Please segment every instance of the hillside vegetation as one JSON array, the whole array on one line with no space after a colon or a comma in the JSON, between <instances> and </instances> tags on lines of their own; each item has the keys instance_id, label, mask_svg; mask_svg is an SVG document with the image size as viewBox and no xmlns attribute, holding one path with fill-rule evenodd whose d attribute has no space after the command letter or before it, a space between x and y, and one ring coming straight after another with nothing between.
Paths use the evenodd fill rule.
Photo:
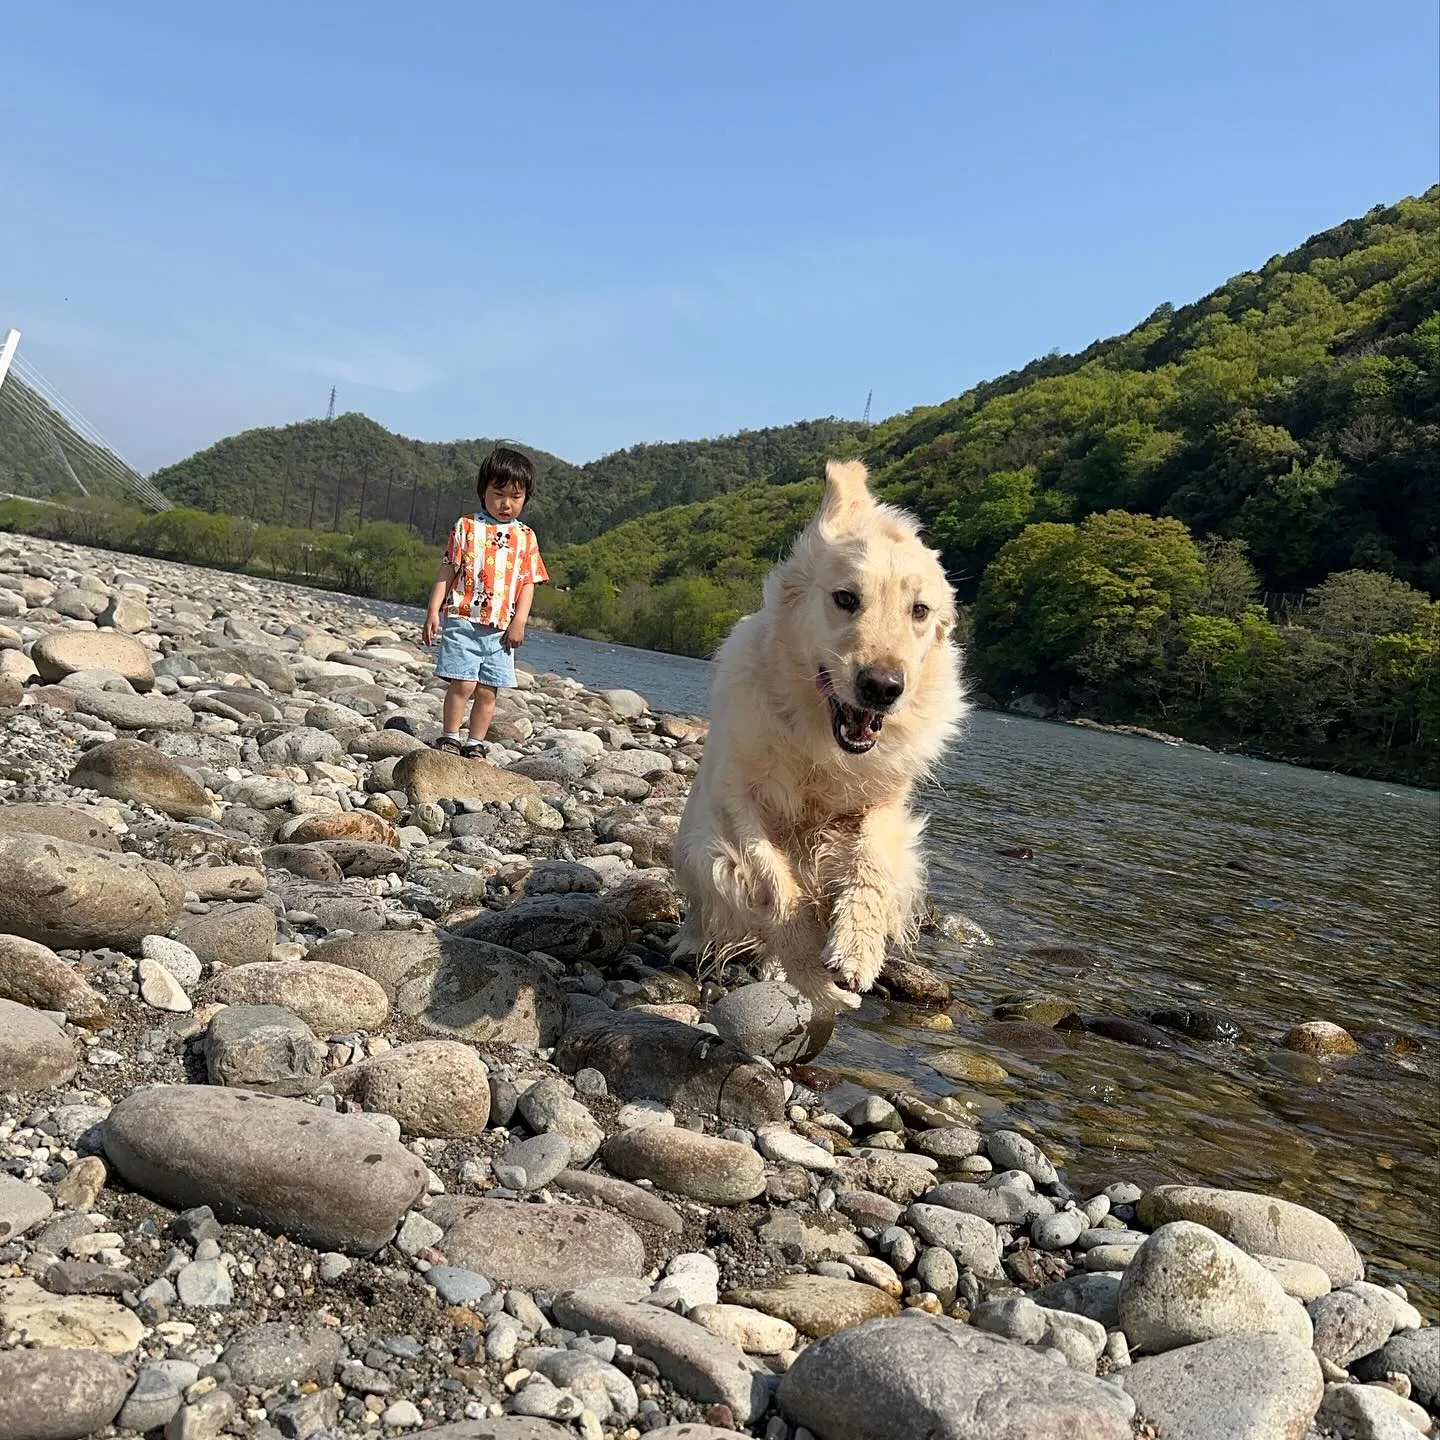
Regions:
<instances>
[{"instance_id":1,"label":"hillside vegetation","mask_svg":"<svg viewBox=\"0 0 1440 1440\"><path fill-rule=\"evenodd\" d=\"M275 526L341 531L372 521L399 522L430 543L438 543L459 512L473 507L477 465L498 441L488 438L433 444L399 437L363 415L351 413L334 419L242 432L155 474L154 481L175 503L237 515ZM578 467L544 451L520 444L537 466L537 490L527 518L551 544L586 540L638 513L718 495L761 479L798 478L815 450L857 430L846 422L822 420L701 441L635 446Z\"/></svg>"},{"instance_id":2,"label":"hillside vegetation","mask_svg":"<svg viewBox=\"0 0 1440 1440\"><path fill-rule=\"evenodd\" d=\"M1380 773L1435 777L1440 725L1440 479L1440 188L1327 231L1186 307L1161 306L1136 329L1071 356L1052 355L938 406L917 409L876 426L857 447L872 466L878 491L919 513L970 610L974 682L1003 700L1032 691L1035 705L1115 721L1157 722L1182 733ZM560 627L701 654L758 596L759 577L803 523L819 488L814 482L768 493L762 487L635 520L587 543L557 551L552 569L570 592L547 597L546 611Z\"/></svg>"},{"instance_id":3,"label":"hillside vegetation","mask_svg":"<svg viewBox=\"0 0 1440 1440\"><path fill-rule=\"evenodd\" d=\"M538 529L555 584L542 590L536 613L562 629L703 656L758 599L761 579L814 510L825 456L864 454L881 494L917 512L958 587L972 683L1000 702L1108 721L1154 725L1195 738L1393 778L1440 781L1440 242L1440 187L1332 228L1183 308L1162 305L1133 330L1072 355L1052 354L946 401L865 428L832 419L684 444L637 446L579 467L534 449L540 488L526 518ZM148 519L100 499L63 512L0 506L0 522L417 601L433 576L437 543L456 512L473 502L473 473L491 440L433 444L402 439L358 414L234 436L152 477L184 509ZM0 475L11 440L0 412Z\"/></svg>"}]
</instances>

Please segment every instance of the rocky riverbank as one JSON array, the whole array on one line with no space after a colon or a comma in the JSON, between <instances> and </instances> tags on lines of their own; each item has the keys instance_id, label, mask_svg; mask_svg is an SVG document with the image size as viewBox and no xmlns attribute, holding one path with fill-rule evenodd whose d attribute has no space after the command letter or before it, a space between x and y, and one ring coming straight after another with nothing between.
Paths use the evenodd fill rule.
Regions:
<instances>
[{"instance_id":1,"label":"rocky riverbank","mask_svg":"<svg viewBox=\"0 0 1440 1440\"><path fill-rule=\"evenodd\" d=\"M989 1128L956 1099L877 1093L832 1114L813 1064L830 1027L781 983L735 969L699 976L670 964L680 907L667 866L673 831L704 746L702 722L650 713L640 696L531 674L500 700L489 764L431 751L441 693L415 635L309 591L39 541L0 546L0 1440L54 1440L163 1431L168 1440L400 1435L426 1428L469 1439L876 1440L1391 1437L1428 1433L1440 1398L1440 1340L1397 1288L1368 1283L1352 1242L1314 1210L1264 1195L1182 1186L1073 1193L1037 1135ZM897 966L887 983L918 998L946 994L936 976Z\"/></svg>"}]
</instances>

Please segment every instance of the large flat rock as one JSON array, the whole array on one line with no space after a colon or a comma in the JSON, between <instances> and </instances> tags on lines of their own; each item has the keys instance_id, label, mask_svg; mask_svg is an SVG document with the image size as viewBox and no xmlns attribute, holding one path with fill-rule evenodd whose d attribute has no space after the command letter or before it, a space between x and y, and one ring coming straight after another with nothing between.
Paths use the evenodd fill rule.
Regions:
<instances>
[{"instance_id":1,"label":"large flat rock","mask_svg":"<svg viewBox=\"0 0 1440 1440\"><path fill-rule=\"evenodd\" d=\"M502 1200L458 1200L440 1248L451 1263L478 1271L499 1284L554 1291L604 1277L637 1277L643 1272L645 1248L635 1230L616 1217L588 1207L556 1204L531 1204ZM444 1224L447 1208L437 1204L436 1211Z\"/></svg>"},{"instance_id":2,"label":"large flat rock","mask_svg":"<svg viewBox=\"0 0 1440 1440\"><path fill-rule=\"evenodd\" d=\"M1311 1349L1286 1336L1247 1333L1205 1341L1138 1362L1116 1372L1116 1378L1135 1400L1140 1415L1154 1423L1166 1440L1211 1440L1222 1435L1228 1440L1303 1440L1325 1392L1320 1364Z\"/></svg>"},{"instance_id":3,"label":"large flat rock","mask_svg":"<svg viewBox=\"0 0 1440 1440\"><path fill-rule=\"evenodd\" d=\"M111 1111L104 1125L105 1153L120 1176L136 1189L179 1210L209 1204L219 1218L287 1235L317 1249L372 1253L389 1243L406 1211L424 1194L428 1177L424 1165L398 1142L388 1139L363 1120L326 1111L295 1100L211 1087L160 1086L132 1093Z\"/></svg>"},{"instance_id":4,"label":"large flat rock","mask_svg":"<svg viewBox=\"0 0 1440 1440\"><path fill-rule=\"evenodd\" d=\"M775 1071L756 1062L736 1045L681 1022L636 1011L603 1011L577 1016L556 1050L556 1065L570 1073L589 1066L604 1074L612 1092L628 1099L654 1099L753 1126L784 1118L784 1086Z\"/></svg>"},{"instance_id":5,"label":"large flat rock","mask_svg":"<svg viewBox=\"0 0 1440 1440\"><path fill-rule=\"evenodd\" d=\"M923 1437L927 1440L1130 1440L1132 1433L1124 1398L1099 1381L1048 1361L1033 1350L992 1337L955 1321L913 1311L903 1316L869 1322L837 1333L806 1348L781 1382L778 1401L784 1416L827 1440L875 1440L879 1437Z\"/></svg>"},{"instance_id":6,"label":"large flat rock","mask_svg":"<svg viewBox=\"0 0 1440 1440\"><path fill-rule=\"evenodd\" d=\"M184 907L183 880L168 866L128 854L118 855L46 836L22 833L0 835L0 930L59 949L90 949L98 946L133 947L147 934L166 934Z\"/></svg>"}]
</instances>

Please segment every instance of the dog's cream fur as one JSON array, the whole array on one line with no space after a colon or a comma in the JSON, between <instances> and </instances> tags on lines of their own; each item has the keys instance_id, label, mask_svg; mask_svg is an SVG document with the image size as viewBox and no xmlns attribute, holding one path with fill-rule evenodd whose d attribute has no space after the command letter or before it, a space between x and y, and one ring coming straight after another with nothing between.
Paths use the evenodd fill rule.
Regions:
<instances>
[{"instance_id":1,"label":"dog's cream fur","mask_svg":"<svg viewBox=\"0 0 1440 1440\"><path fill-rule=\"evenodd\" d=\"M854 1006L877 979L890 941L906 946L914 937L924 875L919 843L924 821L908 808L912 783L935 762L965 712L958 652L950 637L956 620L953 594L935 553L926 548L910 515L872 499L863 463L830 463L821 510L766 581L762 610L739 621L716 656L709 738L676 838L676 872L690 906L678 949L727 956L758 947L802 993L831 1008ZM859 707L855 676L869 666L903 674L904 689L867 754L849 754L832 730L832 712L818 675L840 702ZM859 598L852 614L840 608L837 591Z\"/></svg>"}]
</instances>

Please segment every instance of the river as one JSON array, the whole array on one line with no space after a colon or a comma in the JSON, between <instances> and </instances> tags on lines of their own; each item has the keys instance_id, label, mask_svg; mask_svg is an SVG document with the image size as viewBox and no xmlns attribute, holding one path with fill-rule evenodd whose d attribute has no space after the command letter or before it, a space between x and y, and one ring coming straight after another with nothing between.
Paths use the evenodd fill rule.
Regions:
<instances>
[{"instance_id":1,"label":"river","mask_svg":"<svg viewBox=\"0 0 1440 1440\"><path fill-rule=\"evenodd\" d=\"M989 1118L1028 1121L1083 1191L1114 1178L1190 1181L1268 1191L1324 1211L1356 1238L1379 1279L1399 1279L1432 1317L1437 1314L1440 1235L1436 1223L1440 1145L1440 909L1436 902L1440 799L1433 793L1041 721L979 712L918 802L930 815L931 896L942 912L968 916L994 943L968 945L937 934L923 938L919 957L949 978L958 997L951 1031L936 1031L911 1009L868 997L857 1015L844 1017L819 1064L855 1082L959 1095ZM590 688L632 687L659 709L704 714L710 673L708 663L532 630L523 653L528 668L572 675ZM1067 996L1086 1017L1107 1012L1138 1017L1163 1006L1206 1006L1240 1023L1247 1037L1230 1045L1176 1040L1156 1051L1089 1034L997 1024L989 1012L1001 997L1029 990ZM1411 1049L1366 1050L1351 1060L1322 1063L1280 1048L1279 1039L1295 1022L1327 1018L1359 1033L1395 1031ZM954 1083L929 1068L925 1058L956 1047L1000 1065L1006 1078ZM1001 850L1033 850L1033 859L1007 858Z\"/></svg>"}]
</instances>

